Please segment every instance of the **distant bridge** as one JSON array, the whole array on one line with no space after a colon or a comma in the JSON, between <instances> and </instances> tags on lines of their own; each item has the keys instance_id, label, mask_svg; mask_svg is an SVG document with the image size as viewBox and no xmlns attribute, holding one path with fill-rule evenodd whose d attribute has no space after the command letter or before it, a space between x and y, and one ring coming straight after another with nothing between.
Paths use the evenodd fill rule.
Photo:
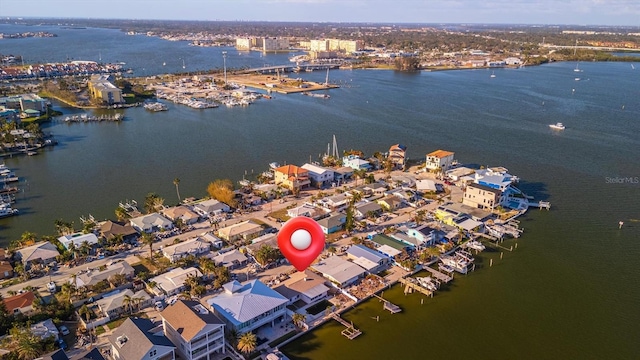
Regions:
<instances>
[{"instance_id":1,"label":"distant bridge","mask_svg":"<svg viewBox=\"0 0 640 360\"><path fill-rule=\"evenodd\" d=\"M326 70L327 68L332 69L339 68L340 64L305 64L295 65L285 65L267 66L249 69L235 70L234 73L252 73L256 72L265 74L266 73L289 72L294 72L295 69L302 71Z\"/></svg>"},{"instance_id":2,"label":"distant bridge","mask_svg":"<svg viewBox=\"0 0 640 360\"><path fill-rule=\"evenodd\" d=\"M621 51L636 52L640 52L640 49L636 48L626 48L608 47L586 46L581 46L569 45L565 46L561 45L553 45L545 44L541 46L552 49L573 49L590 50L613 51Z\"/></svg>"}]
</instances>

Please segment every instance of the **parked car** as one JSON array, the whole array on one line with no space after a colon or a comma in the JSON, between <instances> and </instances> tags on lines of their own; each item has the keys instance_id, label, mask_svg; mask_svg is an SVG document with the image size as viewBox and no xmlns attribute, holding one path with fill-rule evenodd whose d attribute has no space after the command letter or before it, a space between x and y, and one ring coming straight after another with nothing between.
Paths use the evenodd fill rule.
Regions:
<instances>
[{"instance_id":1,"label":"parked car","mask_svg":"<svg viewBox=\"0 0 640 360\"><path fill-rule=\"evenodd\" d=\"M68 335L70 332L68 328L64 325L61 325L59 328L60 333L64 336Z\"/></svg>"},{"instance_id":2,"label":"parked car","mask_svg":"<svg viewBox=\"0 0 640 360\"><path fill-rule=\"evenodd\" d=\"M66 350L68 347L66 343L63 339L61 339L61 338L57 340L57 344L62 350Z\"/></svg>"}]
</instances>

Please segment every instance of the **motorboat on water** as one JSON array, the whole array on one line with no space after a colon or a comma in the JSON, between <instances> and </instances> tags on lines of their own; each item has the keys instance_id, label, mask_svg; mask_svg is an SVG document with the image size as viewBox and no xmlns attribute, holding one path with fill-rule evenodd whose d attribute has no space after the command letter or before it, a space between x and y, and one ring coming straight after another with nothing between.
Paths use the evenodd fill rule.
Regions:
<instances>
[{"instance_id":1,"label":"motorboat on water","mask_svg":"<svg viewBox=\"0 0 640 360\"><path fill-rule=\"evenodd\" d=\"M560 122L559 122L555 124L551 124L548 126L552 129L557 130L564 130L565 128L565 126Z\"/></svg>"}]
</instances>

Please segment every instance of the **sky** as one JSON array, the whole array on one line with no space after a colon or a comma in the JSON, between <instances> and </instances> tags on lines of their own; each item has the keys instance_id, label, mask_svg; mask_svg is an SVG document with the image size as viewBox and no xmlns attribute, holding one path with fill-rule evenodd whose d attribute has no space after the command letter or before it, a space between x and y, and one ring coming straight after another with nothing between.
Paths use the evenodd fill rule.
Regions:
<instances>
[{"instance_id":1,"label":"sky","mask_svg":"<svg viewBox=\"0 0 640 360\"><path fill-rule=\"evenodd\" d=\"M640 0L111 0L107 1L87 0L0 0L0 17L106 18L113 19L151 19L190 20L334 22L415 23L484 23L531 24L614 25L640 26Z\"/></svg>"}]
</instances>

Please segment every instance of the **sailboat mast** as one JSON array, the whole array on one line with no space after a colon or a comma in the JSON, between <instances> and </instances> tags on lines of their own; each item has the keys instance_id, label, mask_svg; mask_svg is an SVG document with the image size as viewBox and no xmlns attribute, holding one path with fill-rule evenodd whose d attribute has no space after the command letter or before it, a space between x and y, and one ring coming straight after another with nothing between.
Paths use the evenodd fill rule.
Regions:
<instances>
[{"instance_id":1,"label":"sailboat mast","mask_svg":"<svg viewBox=\"0 0 640 360\"><path fill-rule=\"evenodd\" d=\"M329 72L329 66L327 66L327 70L325 82L325 86L329 85L328 84Z\"/></svg>"}]
</instances>

